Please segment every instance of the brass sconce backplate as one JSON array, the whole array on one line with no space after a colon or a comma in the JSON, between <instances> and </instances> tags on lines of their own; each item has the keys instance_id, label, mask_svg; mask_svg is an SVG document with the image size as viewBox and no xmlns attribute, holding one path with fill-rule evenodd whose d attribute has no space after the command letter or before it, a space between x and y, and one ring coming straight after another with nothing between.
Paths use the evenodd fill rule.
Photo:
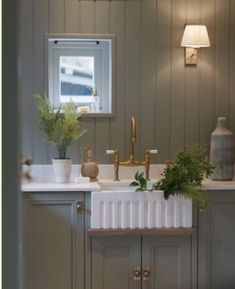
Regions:
<instances>
[{"instance_id":1,"label":"brass sconce backplate","mask_svg":"<svg viewBox=\"0 0 235 289\"><path fill-rule=\"evenodd\" d=\"M185 64L188 65L196 65L197 63L198 54L198 50L196 48L186 47L185 50Z\"/></svg>"}]
</instances>

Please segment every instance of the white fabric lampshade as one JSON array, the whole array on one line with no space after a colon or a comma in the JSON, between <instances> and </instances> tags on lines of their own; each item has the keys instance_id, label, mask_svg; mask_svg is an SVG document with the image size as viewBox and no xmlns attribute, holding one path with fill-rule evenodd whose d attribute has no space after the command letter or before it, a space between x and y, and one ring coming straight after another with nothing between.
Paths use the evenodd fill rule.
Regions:
<instances>
[{"instance_id":1,"label":"white fabric lampshade","mask_svg":"<svg viewBox=\"0 0 235 289\"><path fill-rule=\"evenodd\" d=\"M205 25L186 25L181 43L181 46L184 47L191 47L196 48L205 47L209 47L210 45L209 37L208 34L207 29Z\"/></svg>"}]
</instances>

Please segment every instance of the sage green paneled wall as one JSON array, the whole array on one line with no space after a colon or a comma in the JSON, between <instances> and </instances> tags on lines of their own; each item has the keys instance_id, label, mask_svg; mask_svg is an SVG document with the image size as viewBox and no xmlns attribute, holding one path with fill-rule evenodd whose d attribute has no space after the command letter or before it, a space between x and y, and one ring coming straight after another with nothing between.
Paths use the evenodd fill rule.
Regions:
<instances>
[{"instance_id":1,"label":"sage green paneled wall","mask_svg":"<svg viewBox=\"0 0 235 289\"><path fill-rule=\"evenodd\" d=\"M36 112L32 96L34 92L44 93L43 77L44 79L44 52L43 33L113 33L117 35L117 83L116 118L110 118L84 119L84 126L90 130L78 145L77 143L69 152L75 163L80 161L80 154L79 147L86 144L92 148L99 163L107 163L111 160L105 154L105 148L119 148L122 158L126 158L129 154L130 132L130 116L135 115L137 122L137 140L136 151L139 158L143 157L145 148L158 148L159 152L156 161L161 164L165 159L173 158L176 152L186 144L192 144L196 142L209 142L210 134L215 126L217 116L227 116L231 129L235 130L235 0L150 0L100 1L52 0L20 0L19 5L20 18L19 33L19 56L20 108L22 124L22 153L33 157L34 163L48 163L52 157L54 152L42 139L36 119ZM202 23L207 25L212 47L200 50L198 67L184 67L184 50L180 47L180 43L185 23Z\"/></svg>"}]
</instances>

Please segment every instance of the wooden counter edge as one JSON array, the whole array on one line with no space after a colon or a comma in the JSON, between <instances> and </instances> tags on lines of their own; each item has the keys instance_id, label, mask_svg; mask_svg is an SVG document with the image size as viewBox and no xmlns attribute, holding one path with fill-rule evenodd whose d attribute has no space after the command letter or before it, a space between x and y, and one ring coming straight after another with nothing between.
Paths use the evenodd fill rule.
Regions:
<instances>
[{"instance_id":1,"label":"wooden counter edge","mask_svg":"<svg viewBox=\"0 0 235 289\"><path fill-rule=\"evenodd\" d=\"M196 232L196 228L158 228L160 229L155 228L153 229L89 229L88 232L90 236L95 237L116 236L152 236L161 235L167 236L188 235L194 235Z\"/></svg>"}]
</instances>

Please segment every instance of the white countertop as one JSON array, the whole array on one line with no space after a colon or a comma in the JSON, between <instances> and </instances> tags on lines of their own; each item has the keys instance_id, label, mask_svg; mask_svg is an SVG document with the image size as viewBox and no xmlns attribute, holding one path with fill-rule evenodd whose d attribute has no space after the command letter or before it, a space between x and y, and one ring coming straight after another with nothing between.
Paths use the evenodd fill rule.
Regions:
<instances>
[{"instance_id":1,"label":"white countertop","mask_svg":"<svg viewBox=\"0 0 235 289\"><path fill-rule=\"evenodd\" d=\"M22 184L22 192L70 192L87 191L91 192L92 191L100 191L101 189L100 185L96 182L80 183L70 182L72 183L66 183L44 182L34 182L30 181L32 182L26 182ZM205 190L235 190L235 180L229 181L213 181L209 179L205 179L203 182L202 188ZM126 185L129 182L133 181L131 180L125 180ZM113 182L106 180L102 180L102 182ZM118 181L117 184L118 186Z\"/></svg>"},{"instance_id":2,"label":"white countertop","mask_svg":"<svg viewBox=\"0 0 235 289\"><path fill-rule=\"evenodd\" d=\"M56 183L54 180L53 170L51 165L33 165L31 168L32 181L22 183L22 192L61 192L96 191L100 191L101 189L100 185L95 182L75 182L76 177L79 176L80 169L80 165L74 165L71 178L72 182L68 183ZM231 181L213 181L210 179L205 179L202 184L202 188L206 190L235 190L235 179ZM113 169L113 165L99 165L99 170L100 170L98 178L102 183L108 182L112 183L113 176L114 174ZM121 182L115 182L118 184L124 184L128 185L132 180L132 178L137 170L144 169L142 168L128 168L128 170L123 166L120 175ZM151 165L150 176L151 179L156 179L156 177L160 177L160 175L165 165Z\"/></svg>"},{"instance_id":3,"label":"white countertop","mask_svg":"<svg viewBox=\"0 0 235 289\"><path fill-rule=\"evenodd\" d=\"M89 191L100 191L100 187L97 182L81 183L65 183L45 182L26 182L22 184L22 192L68 192Z\"/></svg>"},{"instance_id":4,"label":"white countertop","mask_svg":"<svg viewBox=\"0 0 235 289\"><path fill-rule=\"evenodd\" d=\"M214 181L210 179L205 179L202 183L202 188L205 190L235 190L235 180L229 181Z\"/></svg>"}]
</instances>

